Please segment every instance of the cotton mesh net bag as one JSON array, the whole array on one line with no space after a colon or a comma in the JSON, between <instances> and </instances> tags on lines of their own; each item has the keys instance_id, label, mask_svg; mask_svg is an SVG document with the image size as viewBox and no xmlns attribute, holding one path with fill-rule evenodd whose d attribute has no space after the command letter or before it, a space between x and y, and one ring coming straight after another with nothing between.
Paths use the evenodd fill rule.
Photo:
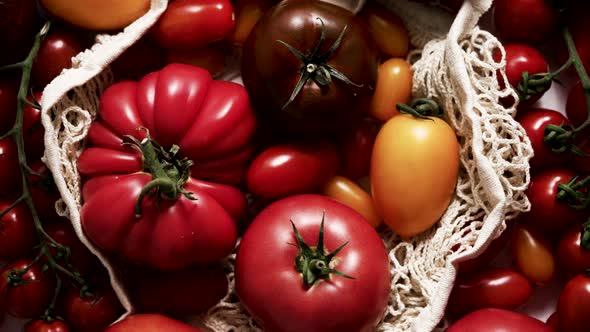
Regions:
<instances>
[{"instance_id":1,"label":"cotton mesh net bag","mask_svg":"<svg viewBox=\"0 0 590 332\"><path fill-rule=\"evenodd\" d=\"M416 49L409 56L413 71L413 98L428 97L437 101L445 111L446 120L454 128L460 143L460 170L454 197L440 221L430 230L404 243L392 231L381 234L389 254L392 277L389 304L377 331L424 331L441 330L445 327L444 311L456 274L456 263L477 256L504 229L506 221L529 209L525 191L529 182L529 160L532 156L532 149L523 129L514 119L515 108L505 108L498 102L501 97L513 96L517 100L515 90L498 86L498 75L506 82L503 45L492 35L476 26L480 18L490 7L493 0L467 0L455 18L435 7L405 0L377 0L404 20ZM96 115L101 94L113 81L108 65L152 26L167 7L167 0L152 0L150 11L119 34L98 36L96 45L74 58L72 69L66 70L45 88L41 102L43 110L42 123L45 128L46 162L52 172L62 197L56 206L61 214L69 218L82 242L99 258L108 270L114 290L128 314L133 312L133 306L116 271L107 258L85 236L80 225L81 185L77 167L77 159L84 148L86 134ZM233 289L233 258L232 254L226 261L231 290L224 299L205 313L188 319L192 324L215 331L262 331L241 305ZM501 52L502 60L495 61L492 55L494 51Z\"/></svg>"}]
</instances>

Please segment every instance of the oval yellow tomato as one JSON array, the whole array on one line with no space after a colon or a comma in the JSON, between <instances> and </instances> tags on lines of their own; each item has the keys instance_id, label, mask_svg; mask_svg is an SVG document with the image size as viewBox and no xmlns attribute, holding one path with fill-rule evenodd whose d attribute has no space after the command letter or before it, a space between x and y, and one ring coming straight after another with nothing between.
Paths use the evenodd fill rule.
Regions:
<instances>
[{"instance_id":1,"label":"oval yellow tomato","mask_svg":"<svg viewBox=\"0 0 590 332\"><path fill-rule=\"evenodd\" d=\"M40 0L42 6L50 13L68 22L80 27L93 30L117 30L125 27L146 13L150 7L150 0L83 0L79 1L65 0Z\"/></svg>"},{"instance_id":2,"label":"oval yellow tomato","mask_svg":"<svg viewBox=\"0 0 590 332\"><path fill-rule=\"evenodd\" d=\"M372 227L378 227L381 223L381 219L376 212L371 196L358 185L352 181L342 176L334 176L323 186L323 194L336 200L352 208L364 217Z\"/></svg>"},{"instance_id":3,"label":"oval yellow tomato","mask_svg":"<svg viewBox=\"0 0 590 332\"><path fill-rule=\"evenodd\" d=\"M373 150L370 175L373 200L377 211L385 223L403 239L407 239L428 229L438 221L448 206L454 193L459 167L459 144L453 129L440 118L432 117L420 119L408 114L399 114L387 121L378 133Z\"/></svg>"},{"instance_id":4,"label":"oval yellow tomato","mask_svg":"<svg viewBox=\"0 0 590 332\"><path fill-rule=\"evenodd\" d=\"M386 121L395 115L399 114L396 108L397 103L407 104L411 98L412 80L412 73L410 64L405 60L401 58L392 58L380 64L378 71L378 78L374 94L371 101L370 110L371 115L382 121Z\"/></svg>"}]
</instances>

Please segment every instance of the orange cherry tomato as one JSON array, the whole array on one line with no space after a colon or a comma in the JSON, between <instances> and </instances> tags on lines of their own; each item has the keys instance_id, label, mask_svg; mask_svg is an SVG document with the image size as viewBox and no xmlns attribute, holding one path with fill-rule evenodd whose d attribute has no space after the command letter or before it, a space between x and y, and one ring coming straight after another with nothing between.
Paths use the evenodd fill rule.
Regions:
<instances>
[{"instance_id":1,"label":"orange cherry tomato","mask_svg":"<svg viewBox=\"0 0 590 332\"><path fill-rule=\"evenodd\" d=\"M212 76L216 76L225 69L227 55L230 51L225 43L221 42L222 43L215 43L201 48L190 50L168 50L167 57L168 63L179 63L188 64L204 68L208 70Z\"/></svg>"},{"instance_id":2,"label":"orange cherry tomato","mask_svg":"<svg viewBox=\"0 0 590 332\"><path fill-rule=\"evenodd\" d=\"M358 185L352 181L342 176L335 176L326 183L323 188L323 194L332 198L354 209L365 218L371 226L376 227L381 224L381 219L377 213L371 196Z\"/></svg>"},{"instance_id":3,"label":"orange cherry tomato","mask_svg":"<svg viewBox=\"0 0 590 332\"><path fill-rule=\"evenodd\" d=\"M68 22L86 29L97 30L114 30L123 28L145 14L150 9L150 0L84 0L80 1L62 0L41 0L40 2L45 9L50 13Z\"/></svg>"},{"instance_id":4,"label":"orange cherry tomato","mask_svg":"<svg viewBox=\"0 0 590 332\"><path fill-rule=\"evenodd\" d=\"M266 10L273 6L273 0L236 0L234 3L234 9L236 16L235 28L230 38L233 45L237 47L242 47L242 46L248 37L252 29Z\"/></svg>"},{"instance_id":5,"label":"orange cherry tomato","mask_svg":"<svg viewBox=\"0 0 590 332\"><path fill-rule=\"evenodd\" d=\"M438 221L448 206L454 193L459 167L459 144L452 128L440 118L434 117L420 119L408 114L399 114L388 120L378 133L373 150L370 175L373 198L377 211L387 225L403 239L407 239L428 229Z\"/></svg>"},{"instance_id":6,"label":"orange cherry tomato","mask_svg":"<svg viewBox=\"0 0 590 332\"><path fill-rule=\"evenodd\" d=\"M370 1L364 6L359 15L367 24L370 31L377 45L383 54L392 57L405 57L409 48L409 34L400 17L382 5L374 1Z\"/></svg>"},{"instance_id":7,"label":"orange cherry tomato","mask_svg":"<svg viewBox=\"0 0 590 332\"><path fill-rule=\"evenodd\" d=\"M410 64L402 58L391 58L380 65L378 69L378 78L374 94L371 101L370 110L371 115L382 121L386 121L395 115L399 113L396 108L396 104L401 103L408 103L411 97L412 81L412 72Z\"/></svg>"},{"instance_id":8,"label":"orange cherry tomato","mask_svg":"<svg viewBox=\"0 0 590 332\"><path fill-rule=\"evenodd\" d=\"M517 225L512 235L511 248L513 261L524 276L532 282L541 285L545 285L551 282L555 274L555 260L550 243L538 234L534 232L527 225Z\"/></svg>"}]
</instances>

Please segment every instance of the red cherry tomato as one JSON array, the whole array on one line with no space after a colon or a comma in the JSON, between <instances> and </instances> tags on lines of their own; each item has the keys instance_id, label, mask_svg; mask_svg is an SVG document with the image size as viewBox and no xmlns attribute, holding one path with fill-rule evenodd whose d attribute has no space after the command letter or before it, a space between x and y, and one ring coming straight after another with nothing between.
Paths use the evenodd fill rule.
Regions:
<instances>
[{"instance_id":1,"label":"red cherry tomato","mask_svg":"<svg viewBox=\"0 0 590 332\"><path fill-rule=\"evenodd\" d=\"M3 49L0 53L0 65L14 63L24 60L32 45L37 26L39 20L36 9L37 1L33 0L8 0L0 2L0 45L3 45Z\"/></svg>"},{"instance_id":2,"label":"red cherry tomato","mask_svg":"<svg viewBox=\"0 0 590 332\"><path fill-rule=\"evenodd\" d=\"M22 257L31 252L33 247L38 243L38 236L30 213L25 203L21 203L13 208L0 219L0 261L7 261ZM12 201L2 201L0 204L0 211L3 211L13 203Z\"/></svg>"},{"instance_id":3,"label":"red cherry tomato","mask_svg":"<svg viewBox=\"0 0 590 332\"><path fill-rule=\"evenodd\" d=\"M122 53L111 65L114 77L116 81L131 80L138 80L145 75L151 72L162 69L166 64L166 51L154 42L149 37L143 37Z\"/></svg>"},{"instance_id":4,"label":"red cherry tomato","mask_svg":"<svg viewBox=\"0 0 590 332\"><path fill-rule=\"evenodd\" d=\"M72 58L85 49L83 43L78 36L69 30L63 28L50 30L49 34L45 37L40 46L32 71L32 78L35 86L42 89L50 82L61 73L62 69L71 68L72 64Z\"/></svg>"},{"instance_id":5,"label":"red cherry tomato","mask_svg":"<svg viewBox=\"0 0 590 332\"><path fill-rule=\"evenodd\" d=\"M61 245L70 249L71 256L69 261L82 275L86 275L93 271L96 267L101 266L99 261L78 238L73 228L68 219L63 218L53 220L45 225L44 228L45 232L54 240ZM58 251L54 248L50 248L51 253L55 256L58 255ZM65 266L63 259L58 259L58 262Z\"/></svg>"},{"instance_id":6,"label":"red cherry tomato","mask_svg":"<svg viewBox=\"0 0 590 332\"><path fill-rule=\"evenodd\" d=\"M185 332L201 332L199 329L192 327L181 322L158 314L136 314L128 317L106 329L104 332L160 332L164 331Z\"/></svg>"},{"instance_id":7,"label":"red cherry tomato","mask_svg":"<svg viewBox=\"0 0 590 332\"><path fill-rule=\"evenodd\" d=\"M573 277L574 275L583 273L590 268L590 250L587 250L581 246L581 225L575 225L570 228L562 235L557 248L557 261L559 265L561 273L568 277Z\"/></svg>"},{"instance_id":8,"label":"red cherry tomato","mask_svg":"<svg viewBox=\"0 0 590 332\"><path fill-rule=\"evenodd\" d=\"M551 245L545 238L525 225L520 224L515 227L511 241L512 259L518 269L527 279L536 284L541 285L545 285L552 281L555 275L556 268L556 264Z\"/></svg>"},{"instance_id":9,"label":"red cherry tomato","mask_svg":"<svg viewBox=\"0 0 590 332\"><path fill-rule=\"evenodd\" d=\"M557 13L553 8L550 0L495 0L494 20L495 26L499 36L505 40L534 43L543 41L548 35L557 30Z\"/></svg>"},{"instance_id":10,"label":"red cherry tomato","mask_svg":"<svg viewBox=\"0 0 590 332\"><path fill-rule=\"evenodd\" d=\"M56 201L60 198L60 194L54 182L51 172L41 160L37 160L29 165L31 169L40 175L32 174L29 175L29 190L31 194L36 211L41 221L50 220L58 217L55 206Z\"/></svg>"},{"instance_id":11,"label":"red cherry tomato","mask_svg":"<svg viewBox=\"0 0 590 332\"><path fill-rule=\"evenodd\" d=\"M182 49L187 50L199 48L213 42L218 41L230 36L233 31L235 22L233 7L229 0L179 0L171 2L162 16L153 28L152 35L157 42L163 47L169 49Z\"/></svg>"},{"instance_id":12,"label":"red cherry tomato","mask_svg":"<svg viewBox=\"0 0 590 332\"><path fill-rule=\"evenodd\" d=\"M124 310L112 289L108 288L106 290L96 291L91 297L81 297L79 289L74 288L68 288L63 299L64 307L64 317L66 322L76 331L93 332L102 332L117 319L123 314Z\"/></svg>"},{"instance_id":13,"label":"red cherry tomato","mask_svg":"<svg viewBox=\"0 0 590 332\"><path fill-rule=\"evenodd\" d=\"M510 269L500 268L493 268L473 274L461 274L458 276L450 296L447 309L451 314L460 316L479 309L488 308L498 308L510 310L514 310L522 306L530 299L533 289L529 281L519 273Z\"/></svg>"},{"instance_id":14,"label":"red cherry tomato","mask_svg":"<svg viewBox=\"0 0 590 332\"><path fill-rule=\"evenodd\" d=\"M23 270L32 263L32 259L20 259L5 266L0 272L0 293L6 303L7 313L18 318L28 319L40 317L44 312L50 303L53 297L55 289L55 278L52 271L42 272L42 268L41 264L33 264L28 271L23 274L21 282L9 283L9 272L13 270L18 272Z\"/></svg>"},{"instance_id":15,"label":"red cherry tomato","mask_svg":"<svg viewBox=\"0 0 590 332\"><path fill-rule=\"evenodd\" d=\"M459 263L459 271L462 273L469 273L474 272L480 270L498 256L503 249L508 245L513 229L513 225L514 224L510 223L501 235L490 243L483 253L476 257Z\"/></svg>"},{"instance_id":16,"label":"red cherry tomato","mask_svg":"<svg viewBox=\"0 0 590 332\"><path fill-rule=\"evenodd\" d=\"M18 153L17 146L10 137L0 140L0 189L0 196L5 197L12 197L14 194L19 192L22 187L22 181L20 175L21 173L18 158Z\"/></svg>"},{"instance_id":17,"label":"red cherry tomato","mask_svg":"<svg viewBox=\"0 0 590 332\"><path fill-rule=\"evenodd\" d=\"M575 277L568 281L562 290L557 303L557 313L558 317L559 331L570 332L587 332L590 325L590 276L582 274Z\"/></svg>"},{"instance_id":18,"label":"red cherry tomato","mask_svg":"<svg viewBox=\"0 0 590 332\"><path fill-rule=\"evenodd\" d=\"M14 124L16 118L18 86L18 83L12 80L6 79L2 79L0 82L0 135L4 134L11 129Z\"/></svg>"},{"instance_id":19,"label":"red cherry tomato","mask_svg":"<svg viewBox=\"0 0 590 332\"><path fill-rule=\"evenodd\" d=\"M375 140L378 130L376 122L368 120L361 122L352 130L343 135L339 140L339 146L342 163L338 174L352 180L356 180L369 174L372 151Z\"/></svg>"},{"instance_id":20,"label":"red cherry tomato","mask_svg":"<svg viewBox=\"0 0 590 332\"><path fill-rule=\"evenodd\" d=\"M38 320L33 320L27 323L24 327L23 332L69 332L70 330L66 323L60 320L48 321L42 320L36 319Z\"/></svg>"},{"instance_id":21,"label":"red cherry tomato","mask_svg":"<svg viewBox=\"0 0 590 332\"><path fill-rule=\"evenodd\" d=\"M526 315L519 313L502 309L490 308L486 308L470 313L447 328L444 332L555 332L551 327L536 319Z\"/></svg>"},{"instance_id":22,"label":"red cherry tomato","mask_svg":"<svg viewBox=\"0 0 590 332\"><path fill-rule=\"evenodd\" d=\"M572 86L568 94L566 105L566 113L567 117L571 123L575 127L579 127L587 120L588 116L588 110L584 90L582 86L581 81L579 81ZM590 127L586 129L581 133L577 136L584 138L590 137Z\"/></svg>"},{"instance_id":23,"label":"red cherry tomato","mask_svg":"<svg viewBox=\"0 0 590 332\"><path fill-rule=\"evenodd\" d=\"M548 65L543 55L536 49L527 45L514 43L515 44L505 44L506 74L509 83L514 89L518 91L518 87L522 80L522 75L525 71L531 76L535 74L544 73L548 72ZM523 108L534 104L544 93L539 93L530 96L528 99L520 99L519 108ZM511 106L515 101L509 97L502 101L505 106ZM500 61L501 57L501 53L497 50L494 54L494 61ZM499 82L500 87L505 87L505 82Z\"/></svg>"},{"instance_id":24,"label":"red cherry tomato","mask_svg":"<svg viewBox=\"0 0 590 332\"><path fill-rule=\"evenodd\" d=\"M566 164L569 161L566 155L552 152L551 148L544 142L545 132L545 127L549 124L558 125L569 124L569 121L559 112L551 110L539 108L530 108L525 111L519 112L515 119L523 126L531 142L532 147L534 151L534 155L530 162L531 167L533 171L539 171L540 169L553 167Z\"/></svg>"},{"instance_id":25,"label":"red cherry tomato","mask_svg":"<svg viewBox=\"0 0 590 332\"><path fill-rule=\"evenodd\" d=\"M333 143L326 141L309 141L296 143L277 145L269 148L256 157L249 167L247 174L247 183L249 191L257 197L268 199L277 199L297 194L313 192L318 189L329 179L336 174L339 167L339 158L336 147Z\"/></svg>"},{"instance_id":26,"label":"red cherry tomato","mask_svg":"<svg viewBox=\"0 0 590 332\"><path fill-rule=\"evenodd\" d=\"M159 313L174 317L182 318L188 315L201 313L219 302L228 293L228 281L223 267L219 264L190 267L179 271L169 272L162 272L145 268L135 267L126 275L126 283L132 300L138 312Z\"/></svg>"},{"instance_id":27,"label":"red cherry tomato","mask_svg":"<svg viewBox=\"0 0 590 332\"><path fill-rule=\"evenodd\" d=\"M562 232L571 225L576 223L579 218L583 216L583 213L572 208L565 202L557 200L558 186L561 183L566 183L576 175L574 172L568 169L560 168L549 170L533 175L527 193L531 206L530 212L523 214L523 221L533 229L537 230L547 238L554 238L559 237Z\"/></svg>"}]
</instances>

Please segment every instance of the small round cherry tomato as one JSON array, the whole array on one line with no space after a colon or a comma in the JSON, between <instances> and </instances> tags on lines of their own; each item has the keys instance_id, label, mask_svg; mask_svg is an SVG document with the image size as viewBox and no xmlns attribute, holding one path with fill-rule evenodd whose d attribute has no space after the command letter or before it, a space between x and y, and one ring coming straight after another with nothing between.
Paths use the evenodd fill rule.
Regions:
<instances>
[{"instance_id":1,"label":"small round cherry tomato","mask_svg":"<svg viewBox=\"0 0 590 332\"><path fill-rule=\"evenodd\" d=\"M588 326L590 326L590 276L582 274L575 277L568 281L560 294L557 305L557 311L559 331L576 332L583 332L588 331Z\"/></svg>"},{"instance_id":2,"label":"small round cherry tomato","mask_svg":"<svg viewBox=\"0 0 590 332\"><path fill-rule=\"evenodd\" d=\"M166 50L158 45L149 38L144 36L126 50L110 65L115 79L118 82L126 80L139 80L145 75L154 71L161 70L167 63L166 54Z\"/></svg>"},{"instance_id":3,"label":"small round cherry tomato","mask_svg":"<svg viewBox=\"0 0 590 332\"><path fill-rule=\"evenodd\" d=\"M509 83L517 92L520 82L521 84L523 72L527 72L531 76L535 74L546 73L549 71L547 62L542 54L536 49L530 46L523 44L513 43L513 44L504 44L506 65L506 75ZM528 99L520 99L519 108L523 108L531 105L541 98L544 93L539 93L528 96ZM503 98L502 103L506 106L511 106L514 102L513 97ZM495 61L500 61L501 53L497 50L493 55ZM499 85L503 88L506 82L499 81ZM500 75L497 79L501 80Z\"/></svg>"},{"instance_id":4,"label":"small round cherry tomato","mask_svg":"<svg viewBox=\"0 0 590 332\"><path fill-rule=\"evenodd\" d=\"M5 197L11 197L22 188L21 178L20 176L21 172L18 157L18 150L16 145L10 137L0 140L0 189L0 196Z\"/></svg>"},{"instance_id":5,"label":"small round cherry tomato","mask_svg":"<svg viewBox=\"0 0 590 332\"><path fill-rule=\"evenodd\" d=\"M60 29L52 29L42 41L32 69L32 78L35 86L42 89L56 77L65 69L72 67L72 58L84 50L84 46L80 39L72 31L62 28Z\"/></svg>"},{"instance_id":6,"label":"small round cherry tomato","mask_svg":"<svg viewBox=\"0 0 590 332\"><path fill-rule=\"evenodd\" d=\"M495 26L499 36L505 40L534 43L543 41L548 35L557 30L557 13L553 8L550 0L495 0L494 20Z\"/></svg>"},{"instance_id":7,"label":"small round cherry tomato","mask_svg":"<svg viewBox=\"0 0 590 332\"><path fill-rule=\"evenodd\" d=\"M229 36L232 32L234 28L234 13L232 5L229 0L177 0L170 3L164 13L152 29L152 35L157 43L167 49L173 49L188 50L203 47L210 43L221 40Z\"/></svg>"},{"instance_id":8,"label":"small round cherry tomato","mask_svg":"<svg viewBox=\"0 0 590 332\"><path fill-rule=\"evenodd\" d=\"M558 331L559 327L557 312L555 312L549 316L546 322L546 324L553 328L555 330L553 331Z\"/></svg>"},{"instance_id":9,"label":"small round cherry tomato","mask_svg":"<svg viewBox=\"0 0 590 332\"><path fill-rule=\"evenodd\" d=\"M512 258L520 272L528 279L532 282L539 285L545 285L552 281L555 274L555 261L550 243L544 238L530 229L527 225L517 225L513 233L511 242Z\"/></svg>"},{"instance_id":10,"label":"small round cherry tomato","mask_svg":"<svg viewBox=\"0 0 590 332\"><path fill-rule=\"evenodd\" d=\"M18 87L17 83L12 80L2 79L0 82L0 135L2 135L9 131L15 123L17 107L17 101Z\"/></svg>"},{"instance_id":11,"label":"small round cherry tomato","mask_svg":"<svg viewBox=\"0 0 590 332\"><path fill-rule=\"evenodd\" d=\"M14 317L25 319L30 319L40 317L44 312L50 303L53 297L55 289L55 278L52 271L48 271L42 272L42 264L34 264L22 275L20 280L9 278L11 271L20 272L33 263L32 259L20 259L5 266L0 272L0 294L3 294L3 299L6 303L7 312Z\"/></svg>"},{"instance_id":12,"label":"small round cherry tomato","mask_svg":"<svg viewBox=\"0 0 590 332\"><path fill-rule=\"evenodd\" d=\"M355 183L341 176L335 176L326 183L323 188L323 194L336 200L352 208L363 216L371 226L378 227L381 223L381 219L377 213L371 196Z\"/></svg>"},{"instance_id":13,"label":"small round cherry tomato","mask_svg":"<svg viewBox=\"0 0 590 332\"><path fill-rule=\"evenodd\" d=\"M342 162L341 168L337 173L350 179L355 180L368 175L370 170L370 162L373 147L378 130L376 123L373 121L367 120L361 122L351 130L339 137L339 148Z\"/></svg>"},{"instance_id":14,"label":"small round cherry tomato","mask_svg":"<svg viewBox=\"0 0 590 332\"><path fill-rule=\"evenodd\" d=\"M465 316L451 325L445 332L555 332L553 329L537 319L517 312L502 309L492 308L486 308L471 313Z\"/></svg>"},{"instance_id":15,"label":"small round cherry tomato","mask_svg":"<svg viewBox=\"0 0 590 332\"><path fill-rule=\"evenodd\" d=\"M408 114L399 114L388 120L378 133L373 150L370 175L373 197L377 211L387 225L403 238L408 238L426 230L436 223L447 208L454 194L459 168L459 144L452 128L440 118L432 117L420 119Z\"/></svg>"},{"instance_id":16,"label":"small round cherry tomato","mask_svg":"<svg viewBox=\"0 0 590 332\"><path fill-rule=\"evenodd\" d=\"M462 273L470 273L475 272L481 269L488 264L497 257L500 253L508 244L512 235L513 227L514 223L508 223L506 228L501 235L492 241L485 250L485 251L478 256L468 260L459 263L459 271Z\"/></svg>"},{"instance_id":17,"label":"small round cherry tomato","mask_svg":"<svg viewBox=\"0 0 590 332\"><path fill-rule=\"evenodd\" d=\"M47 321L40 319L36 319L38 320L33 320L27 323L24 327L23 332L69 332L70 330L66 323L60 320Z\"/></svg>"},{"instance_id":18,"label":"small round cherry tomato","mask_svg":"<svg viewBox=\"0 0 590 332\"><path fill-rule=\"evenodd\" d=\"M590 251L581 246L581 225L575 225L570 228L562 235L557 248L557 259L561 274L562 273L568 277L573 277L574 275L583 273L590 268Z\"/></svg>"},{"instance_id":19,"label":"small round cherry tomato","mask_svg":"<svg viewBox=\"0 0 590 332\"><path fill-rule=\"evenodd\" d=\"M382 121L386 121L395 115L399 113L396 108L396 104L401 103L406 103L410 100L412 85L412 72L410 64L405 60L401 58L392 58L379 65L378 69L377 82L374 94L371 101L370 110L372 116Z\"/></svg>"},{"instance_id":20,"label":"small round cherry tomato","mask_svg":"<svg viewBox=\"0 0 590 332\"><path fill-rule=\"evenodd\" d=\"M476 310L486 308L497 308L509 310L514 310L525 304L531 297L533 289L529 281L519 273L510 269L500 268L492 268L473 274L461 274L458 276L450 296L447 309L453 315L461 316Z\"/></svg>"},{"instance_id":21,"label":"small round cherry tomato","mask_svg":"<svg viewBox=\"0 0 590 332\"><path fill-rule=\"evenodd\" d=\"M548 145L544 142L545 132L545 127L550 124L557 125L570 124L565 116L556 111L539 108L531 108L521 112L516 116L516 120L521 124L530 140L534 153L534 155L530 162L531 167L534 172L544 168L548 168L563 165L569 160L564 154L554 153Z\"/></svg>"},{"instance_id":22,"label":"small round cherry tomato","mask_svg":"<svg viewBox=\"0 0 590 332\"><path fill-rule=\"evenodd\" d=\"M85 0L77 2L74 6L70 0L40 0L41 5L51 14L77 26L92 30L117 30L125 27L146 13L150 7L150 0L127 0L123 1L117 0Z\"/></svg>"},{"instance_id":23,"label":"small round cherry tomato","mask_svg":"<svg viewBox=\"0 0 590 332\"><path fill-rule=\"evenodd\" d=\"M577 219L583 216L582 212L574 209L565 202L560 201L555 198L559 191L558 186L561 183L568 183L576 174L572 171L568 169L560 168L545 171L532 176L529 187L527 191L527 195L531 204L531 210L527 213L523 214L523 221L528 224L531 228L537 230L542 234L548 238L552 238L559 237L562 232L571 225L576 223Z\"/></svg>"},{"instance_id":24,"label":"small round cherry tomato","mask_svg":"<svg viewBox=\"0 0 590 332\"><path fill-rule=\"evenodd\" d=\"M310 141L296 143L277 145L269 148L256 157L249 167L247 174L247 183L249 191L257 197L268 199L276 199L302 193L309 193L320 188L328 179L335 175L339 167L339 157L335 145L327 141Z\"/></svg>"},{"instance_id":25,"label":"small round cherry tomato","mask_svg":"<svg viewBox=\"0 0 590 332\"><path fill-rule=\"evenodd\" d=\"M88 332L102 332L124 313L123 309L113 290L109 288L99 291L94 292L93 296L86 297L82 297L79 290L75 288L69 288L66 292L63 299L64 307L64 318L74 330Z\"/></svg>"},{"instance_id":26,"label":"small round cherry tomato","mask_svg":"<svg viewBox=\"0 0 590 332\"><path fill-rule=\"evenodd\" d=\"M83 275L87 275L94 270L95 267L100 266L100 262L79 239L68 219L62 218L58 219L55 219L45 225L44 228L46 234L59 244L70 249L70 254L69 263ZM50 248L50 251L60 264L66 267L64 256L58 257L59 252L54 248Z\"/></svg>"},{"instance_id":27,"label":"small round cherry tomato","mask_svg":"<svg viewBox=\"0 0 590 332\"><path fill-rule=\"evenodd\" d=\"M364 6L359 15L367 24L372 36L381 52L389 57L405 57L409 48L409 34L400 17L395 14L390 10L378 3L369 1Z\"/></svg>"},{"instance_id":28,"label":"small round cherry tomato","mask_svg":"<svg viewBox=\"0 0 590 332\"><path fill-rule=\"evenodd\" d=\"M264 13L267 10L273 6L273 0L235 0L234 3L235 16L236 16L235 28L229 39L234 46L239 47L243 46L253 28Z\"/></svg>"},{"instance_id":29,"label":"small round cherry tomato","mask_svg":"<svg viewBox=\"0 0 590 332\"><path fill-rule=\"evenodd\" d=\"M212 44L196 49L186 50L168 50L167 55L168 63L179 63L188 64L206 69L208 70L210 74L214 77L222 73L226 65L226 59L229 52L231 51L224 42L220 42Z\"/></svg>"},{"instance_id":30,"label":"small round cherry tomato","mask_svg":"<svg viewBox=\"0 0 590 332\"><path fill-rule=\"evenodd\" d=\"M13 208L0 219L0 261L7 261L22 257L31 252L33 247L38 243L38 236L30 213L25 203L21 203ZM0 212L3 211L11 205L13 201L4 201L0 203Z\"/></svg>"}]
</instances>

